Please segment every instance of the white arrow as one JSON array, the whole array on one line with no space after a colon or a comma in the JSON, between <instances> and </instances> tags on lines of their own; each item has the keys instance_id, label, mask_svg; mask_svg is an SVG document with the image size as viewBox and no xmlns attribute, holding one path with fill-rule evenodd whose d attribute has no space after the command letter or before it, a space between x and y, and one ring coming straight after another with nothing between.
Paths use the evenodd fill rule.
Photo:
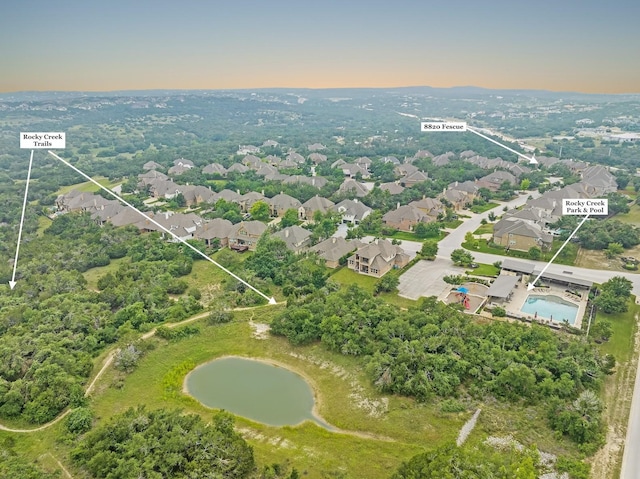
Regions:
<instances>
[{"instance_id":1,"label":"white arrow","mask_svg":"<svg viewBox=\"0 0 640 479\"><path fill-rule=\"evenodd\" d=\"M529 157L489 137L475 130L468 126L467 125L467 130L493 143L498 145L515 154L529 161L529 164L536 164L539 162L535 158L535 154Z\"/></svg>"},{"instance_id":2,"label":"white arrow","mask_svg":"<svg viewBox=\"0 0 640 479\"><path fill-rule=\"evenodd\" d=\"M86 179L105 191L118 200L138 213L146 219L189 248L205 259L248 287L255 292L267 300L270 305L275 305L276 301L274 297L269 297L264 294L241 278L212 259L159 223L129 203L118 195L95 180L74 166L51 151L47 152L82 176Z\"/></svg>"},{"instance_id":3,"label":"white arrow","mask_svg":"<svg viewBox=\"0 0 640 479\"><path fill-rule=\"evenodd\" d=\"M13 271L12 275L12 279L9 283L10 289L13 290L16 285L16 280L15 282L20 247L22 232L24 221L27 202L28 190L34 154L34 150L31 150L30 160L29 163L25 191L21 216L18 235Z\"/></svg>"},{"instance_id":4,"label":"white arrow","mask_svg":"<svg viewBox=\"0 0 640 479\"><path fill-rule=\"evenodd\" d=\"M587 219L590 216L587 214L578 225L575 229L569 236L567 239L558 250L549 262L545 266L535 279L535 280L529 283L526 290L530 291L535 288L535 284L545 272L547 269L560 253L562 250L568 243Z\"/></svg>"}]
</instances>

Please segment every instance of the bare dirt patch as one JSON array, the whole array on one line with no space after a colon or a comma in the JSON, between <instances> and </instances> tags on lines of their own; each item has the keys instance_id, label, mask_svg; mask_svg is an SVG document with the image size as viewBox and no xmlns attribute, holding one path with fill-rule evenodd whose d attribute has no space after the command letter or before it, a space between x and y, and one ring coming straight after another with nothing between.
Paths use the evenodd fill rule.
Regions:
<instances>
[{"instance_id":1,"label":"bare dirt patch","mask_svg":"<svg viewBox=\"0 0 640 479\"><path fill-rule=\"evenodd\" d=\"M640 271L632 271L624 269L622 261L618 257L611 259L607 258L603 251L591 250L580 248L577 254L575 265L581 267L593 269L631 273L640 273ZM626 250L622 256L633 257L640 259L640 246L636 246L636 247Z\"/></svg>"}]
</instances>

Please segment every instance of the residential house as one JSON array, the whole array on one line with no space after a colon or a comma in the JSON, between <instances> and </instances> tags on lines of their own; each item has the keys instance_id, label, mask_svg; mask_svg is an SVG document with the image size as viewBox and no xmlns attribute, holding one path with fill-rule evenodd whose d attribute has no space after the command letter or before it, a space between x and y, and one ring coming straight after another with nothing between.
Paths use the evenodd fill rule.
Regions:
<instances>
[{"instance_id":1,"label":"residential house","mask_svg":"<svg viewBox=\"0 0 640 479\"><path fill-rule=\"evenodd\" d=\"M419 209L409 205L400 206L395 210L391 210L381 217L383 224L389 227L408 232L413 230L418 223L427 223L435 221L435 218L429 216Z\"/></svg>"},{"instance_id":2,"label":"residential house","mask_svg":"<svg viewBox=\"0 0 640 479\"><path fill-rule=\"evenodd\" d=\"M239 193L232 190L227 189L223 189L223 190L215 194L211 202L215 204L218 200L222 199L228 202L240 203L242 197Z\"/></svg>"},{"instance_id":3,"label":"residential house","mask_svg":"<svg viewBox=\"0 0 640 479\"><path fill-rule=\"evenodd\" d=\"M239 147L236 153L238 155L259 154L261 150L260 149L259 147L252 145L239 145Z\"/></svg>"},{"instance_id":4,"label":"residential house","mask_svg":"<svg viewBox=\"0 0 640 479\"><path fill-rule=\"evenodd\" d=\"M220 218L216 218L207 222L206 222L196 229L192 236L197 239L204 240L208 247L212 247L217 241L220 247L228 246L229 238L234 229L234 225L228 220Z\"/></svg>"},{"instance_id":5,"label":"residential house","mask_svg":"<svg viewBox=\"0 0 640 479\"><path fill-rule=\"evenodd\" d=\"M158 169L162 168L162 165L159 164L154 161L148 161L142 167L145 171Z\"/></svg>"},{"instance_id":6,"label":"residential house","mask_svg":"<svg viewBox=\"0 0 640 479\"><path fill-rule=\"evenodd\" d=\"M582 183L584 183L593 189L593 193L592 197L603 197L610 193L617 191L618 185L615 176L611 174L607 167L600 165L591 165L582 172Z\"/></svg>"},{"instance_id":7,"label":"residential house","mask_svg":"<svg viewBox=\"0 0 640 479\"><path fill-rule=\"evenodd\" d=\"M394 168L394 172L399 176L404 177L411 174L416 172L420 170L415 166L409 163L404 163L399 165L398 165Z\"/></svg>"},{"instance_id":8,"label":"residential house","mask_svg":"<svg viewBox=\"0 0 640 479\"><path fill-rule=\"evenodd\" d=\"M182 194L185 200L187 206L191 206L203 203L209 203L215 197L215 193L211 189L204 186L184 185L178 185L176 189L177 192Z\"/></svg>"},{"instance_id":9,"label":"residential house","mask_svg":"<svg viewBox=\"0 0 640 479\"><path fill-rule=\"evenodd\" d=\"M359 273L376 277L381 277L392 269L398 269L403 267L409 263L410 258L400 246L393 245L390 241L383 239L377 239L371 243L359 248L353 255L348 258L347 267Z\"/></svg>"},{"instance_id":10,"label":"residential house","mask_svg":"<svg viewBox=\"0 0 640 479\"><path fill-rule=\"evenodd\" d=\"M349 223L357 225L372 212L372 209L357 200L351 200L347 199L340 202L332 208L341 215L342 223Z\"/></svg>"},{"instance_id":11,"label":"residential house","mask_svg":"<svg viewBox=\"0 0 640 479\"><path fill-rule=\"evenodd\" d=\"M309 156L309 160L313 162L313 163L317 165L321 163L323 163L327 161L327 156L319 153L311 153Z\"/></svg>"},{"instance_id":12,"label":"residential house","mask_svg":"<svg viewBox=\"0 0 640 479\"><path fill-rule=\"evenodd\" d=\"M276 147L280 144L277 141L273 140L267 140L263 142L262 147Z\"/></svg>"},{"instance_id":13,"label":"residential house","mask_svg":"<svg viewBox=\"0 0 640 479\"><path fill-rule=\"evenodd\" d=\"M450 163L450 162L455 156L456 155L452 152L448 152L441 155L438 155L432 158L432 162L434 166L444 166Z\"/></svg>"},{"instance_id":14,"label":"residential house","mask_svg":"<svg viewBox=\"0 0 640 479\"><path fill-rule=\"evenodd\" d=\"M299 209L299 219L304 220L312 220L316 210L324 214L335 206L335 203L330 200L317 195L304 202Z\"/></svg>"},{"instance_id":15,"label":"residential house","mask_svg":"<svg viewBox=\"0 0 640 479\"><path fill-rule=\"evenodd\" d=\"M347 240L341 237L331 237L311 247L310 250L317 253L319 257L325 260L325 265L330 268L337 268L340 264L340 259L365 244L358 240Z\"/></svg>"},{"instance_id":16,"label":"residential house","mask_svg":"<svg viewBox=\"0 0 640 479\"><path fill-rule=\"evenodd\" d=\"M440 215L444 215L446 212L446 208L439 199L435 198L430 198L424 197L420 200L409 202L409 206L417 208L427 215L435 219L437 219Z\"/></svg>"},{"instance_id":17,"label":"residential house","mask_svg":"<svg viewBox=\"0 0 640 479\"><path fill-rule=\"evenodd\" d=\"M297 164L300 164L305 162L305 158L301 155L298 153L294 152L290 152L285 159L291 161Z\"/></svg>"},{"instance_id":18,"label":"residential house","mask_svg":"<svg viewBox=\"0 0 640 479\"><path fill-rule=\"evenodd\" d=\"M419 170L412 173L406 175L399 180L398 181L401 186L406 187L411 187L417 184L428 180L428 175Z\"/></svg>"},{"instance_id":19,"label":"residential house","mask_svg":"<svg viewBox=\"0 0 640 479\"><path fill-rule=\"evenodd\" d=\"M369 178L370 176L369 172L363 167L359 165L355 164L344 163L339 166L346 178L354 178L359 175L362 178Z\"/></svg>"},{"instance_id":20,"label":"residential house","mask_svg":"<svg viewBox=\"0 0 640 479\"><path fill-rule=\"evenodd\" d=\"M178 176L192 169L193 168L192 166L184 165L174 165L168 169L168 174L174 176Z\"/></svg>"},{"instance_id":21,"label":"residential house","mask_svg":"<svg viewBox=\"0 0 640 479\"><path fill-rule=\"evenodd\" d=\"M550 233L545 232L541 226L523 219L512 217L508 217L499 221L494 225L493 236L493 242L506 248L522 251L527 251L532 247L537 247L543 250L548 250L551 248L553 237Z\"/></svg>"},{"instance_id":22,"label":"residential house","mask_svg":"<svg viewBox=\"0 0 640 479\"><path fill-rule=\"evenodd\" d=\"M405 189L405 187L401 185L396 182L389 182L387 183L383 183L378 186L381 190L389 192L389 194L394 195L401 194Z\"/></svg>"},{"instance_id":23,"label":"residential house","mask_svg":"<svg viewBox=\"0 0 640 479\"><path fill-rule=\"evenodd\" d=\"M247 166L240 163L234 163L227 169L227 173L238 173L243 174L241 173L245 173L250 170Z\"/></svg>"},{"instance_id":24,"label":"residential house","mask_svg":"<svg viewBox=\"0 0 640 479\"><path fill-rule=\"evenodd\" d=\"M257 170L262 164L262 163L261 159L254 155L251 154L247 154L241 161L242 164L246 166L250 169Z\"/></svg>"},{"instance_id":25,"label":"residential house","mask_svg":"<svg viewBox=\"0 0 640 479\"><path fill-rule=\"evenodd\" d=\"M496 171L479 179L476 183L479 187L485 187L492 191L498 191L502 184L506 182L507 183L514 187L518 184L517 179L513 174L505 171Z\"/></svg>"},{"instance_id":26,"label":"residential house","mask_svg":"<svg viewBox=\"0 0 640 479\"><path fill-rule=\"evenodd\" d=\"M255 251L257 243L260 238L267 228L265 224L259 221L248 221L246 222L242 222L235 225L228 237L228 244L231 249L242 249L246 248L251 251Z\"/></svg>"},{"instance_id":27,"label":"residential house","mask_svg":"<svg viewBox=\"0 0 640 479\"><path fill-rule=\"evenodd\" d=\"M192 213L185 214L181 213L163 212L165 213L158 213L154 218L154 223L147 219L142 222L144 231L157 231L161 233L162 237L174 242L178 241L176 237L185 241L193 238L193 234L199 226L203 224L203 219Z\"/></svg>"},{"instance_id":28,"label":"residential house","mask_svg":"<svg viewBox=\"0 0 640 479\"><path fill-rule=\"evenodd\" d=\"M296 253L300 252L311 244L311 232L297 225L292 225L294 226L287 227L273 234L272 237L278 238L285 242L288 249Z\"/></svg>"},{"instance_id":29,"label":"residential house","mask_svg":"<svg viewBox=\"0 0 640 479\"><path fill-rule=\"evenodd\" d=\"M267 201L263 193L259 193L252 191L240 196L240 198L236 201L240 206L242 213L248 213L251 208L256 202L261 201Z\"/></svg>"},{"instance_id":30,"label":"residential house","mask_svg":"<svg viewBox=\"0 0 640 479\"><path fill-rule=\"evenodd\" d=\"M294 209L298 211L301 206L301 202L295 198L289 195L282 193L276 195L272 198L266 200L270 207L271 216L276 217L282 217L288 209Z\"/></svg>"},{"instance_id":31,"label":"residential house","mask_svg":"<svg viewBox=\"0 0 640 479\"><path fill-rule=\"evenodd\" d=\"M319 143L315 143L311 145L308 145L307 149L314 152L317 151L325 150L326 148L325 146Z\"/></svg>"},{"instance_id":32,"label":"residential house","mask_svg":"<svg viewBox=\"0 0 640 479\"><path fill-rule=\"evenodd\" d=\"M227 175L227 169L222 165L218 163L213 163L206 166L202 169L202 173L208 175L218 175L224 177Z\"/></svg>"},{"instance_id":33,"label":"residential house","mask_svg":"<svg viewBox=\"0 0 640 479\"><path fill-rule=\"evenodd\" d=\"M320 189L324 187L328 183L327 179L321 176L317 176L311 177L300 175L292 175L283 180L282 183L287 184L305 184Z\"/></svg>"},{"instance_id":34,"label":"residential house","mask_svg":"<svg viewBox=\"0 0 640 479\"><path fill-rule=\"evenodd\" d=\"M394 165L400 165L400 162L397 157L393 156L387 156L380 159L380 161L384 163L390 163Z\"/></svg>"},{"instance_id":35,"label":"residential house","mask_svg":"<svg viewBox=\"0 0 640 479\"><path fill-rule=\"evenodd\" d=\"M351 196L362 197L366 196L369 192L368 187L364 184L352 179L346 179L340 186L338 191Z\"/></svg>"}]
</instances>

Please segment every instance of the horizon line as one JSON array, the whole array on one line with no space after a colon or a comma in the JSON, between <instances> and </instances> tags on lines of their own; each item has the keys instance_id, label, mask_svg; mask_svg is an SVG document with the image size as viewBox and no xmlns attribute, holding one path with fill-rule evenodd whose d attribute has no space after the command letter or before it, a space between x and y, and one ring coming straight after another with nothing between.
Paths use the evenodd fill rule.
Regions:
<instances>
[{"instance_id":1,"label":"horizon line","mask_svg":"<svg viewBox=\"0 0 640 479\"><path fill-rule=\"evenodd\" d=\"M558 90L527 88L493 88L471 85L457 85L445 87L436 87L428 85L406 85L404 86L392 86L382 87L378 86L344 87L295 87L291 86L267 87L219 88L177 88L173 87L159 88L139 88L104 90L76 90L72 89L66 90L55 89L49 90L23 90L1 91L0 95L22 94L29 93L78 93L97 94L102 93L172 91L178 92L235 91L285 90L304 90L313 91L336 90L390 90L420 88L438 90L471 89L490 91L525 92L539 92L563 94L598 95L619 96L640 95L640 91L636 92L609 93L603 92L586 92L574 90Z\"/></svg>"}]
</instances>

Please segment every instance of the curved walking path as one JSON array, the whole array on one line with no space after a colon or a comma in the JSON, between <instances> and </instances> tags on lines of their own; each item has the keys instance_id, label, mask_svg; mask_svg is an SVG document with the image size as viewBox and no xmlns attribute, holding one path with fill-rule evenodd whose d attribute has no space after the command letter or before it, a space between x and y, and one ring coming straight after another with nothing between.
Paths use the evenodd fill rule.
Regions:
<instances>
[{"instance_id":1,"label":"curved walking path","mask_svg":"<svg viewBox=\"0 0 640 479\"><path fill-rule=\"evenodd\" d=\"M66 417L73 409L68 408L63 411L54 419L46 423L36 427L28 429L14 428L7 427L0 423L0 430L15 433L31 433L41 431L50 427L56 424ZM85 397L89 397L93 390L97 382L107 370L112 363L119 348L115 347L106 355L102 367L85 390ZM205 312L195 315L180 322L167 324L165 326L171 329L193 322L206 317L210 314L210 310ZM141 335L139 339L144 340L151 338L156 334L157 328L155 328L150 331ZM240 311L260 308L273 305L268 304L259 306L238 308L232 309L235 311Z\"/></svg>"}]
</instances>

